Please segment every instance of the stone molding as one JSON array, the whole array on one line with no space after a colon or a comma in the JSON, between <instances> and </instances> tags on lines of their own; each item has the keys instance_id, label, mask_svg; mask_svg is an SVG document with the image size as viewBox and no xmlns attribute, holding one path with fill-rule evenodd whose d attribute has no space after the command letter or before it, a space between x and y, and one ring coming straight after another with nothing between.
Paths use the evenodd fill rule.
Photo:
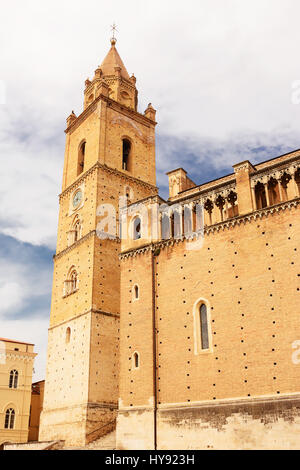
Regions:
<instances>
[{"instance_id":1,"label":"stone molding","mask_svg":"<svg viewBox=\"0 0 300 470\"><path fill-rule=\"evenodd\" d=\"M200 408L215 408L227 406L248 406L268 404L272 403L276 404L281 403L296 403L300 406L300 393L293 393L279 396L277 395L270 395L250 397L242 397L214 400L208 400L196 402L165 403L157 405L158 411L169 411L181 409ZM127 413L130 411L153 411L155 407L147 405L139 405L141 406L129 407L119 407L119 413Z\"/></svg>"},{"instance_id":2,"label":"stone molding","mask_svg":"<svg viewBox=\"0 0 300 470\"><path fill-rule=\"evenodd\" d=\"M120 314L118 313L105 312L100 310L94 309L90 309L80 314L75 316L56 324L49 327L48 329L49 331L53 329L61 326L79 318L85 315L92 314L101 314L105 316L108 316L116 318L120 318Z\"/></svg>"},{"instance_id":3,"label":"stone molding","mask_svg":"<svg viewBox=\"0 0 300 470\"><path fill-rule=\"evenodd\" d=\"M22 361L26 363L33 362L35 357L38 353L31 353L18 351L1 351L0 354L0 361L7 358L16 361Z\"/></svg>"},{"instance_id":4,"label":"stone molding","mask_svg":"<svg viewBox=\"0 0 300 470\"><path fill-rule=\"evenodd\" d=\"M59 195L59 199L60 199L67 195L71 192L78 186L92 173L96 170L103 170L109 173L109 174L113 174L122 178L128 181L132 181L150 190L154 190L157 194L159 188L149 183L147 183L135 177L128 174L128 175L116 169L109 167L105 164L101 164L100 162L97 162L89 169L79 178L75 181L69 186Z\"/></svg>"},{"instance_id":5,"label":"stone molding","mask_svg":"<svg viewBox=\"0 0 300 470\"><path fill-rule=\"evenodd\" d=\"M71 245L66 248L58 253L53 255L53 259L55 260L60 258L67 253L68 253L79 246L82 243L89 238L93 236L97 236L97 231L95 230L93 230L89 232L81 238L79 239ZM109 240L118 243L120 243L120 238L116 237L117 238L108 238L105 240ZM99 240L101 240L100 237Z\"/></svg>"},{"instance_id":6,"label":"stone molding","mask_svg":"<svg viewBox=\"0 0 300 470\"><path fill-rule=\"evenodd\" d=\"M109 107L118 111L118 112L130 117L143 124L147 125L149 127L157 124L156 122L151 120L144 115L130 108L128 108L121 104L109 98L102 94L100 94L72 123L65 129L65 133L70 133L74 131L92 112L96 110L99 101L105 101Z\"/></svg>"},{"instance_id":7,"label":"stone molding","mask_svg":"<svg viewBox=\"0 0 300 470\"><path fill-rule=\"evenodd\" d=\"M50 414L54 412L81 408L81 409L94 408L103 408L108 409L112 408L117 409L119 405L115 402L108 403L104 402L88 402L83 404L81 403L76 404L68 406L64 406L59 408L50 408L52 409L44 408L42 411Z\"/></svg>"}]
</instances>

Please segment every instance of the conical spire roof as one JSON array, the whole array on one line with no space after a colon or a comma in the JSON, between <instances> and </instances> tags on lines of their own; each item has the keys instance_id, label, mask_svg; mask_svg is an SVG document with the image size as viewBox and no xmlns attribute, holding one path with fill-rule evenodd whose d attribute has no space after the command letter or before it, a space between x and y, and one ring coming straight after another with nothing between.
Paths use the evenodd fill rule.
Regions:
<instances>
[{"instance_id":1,"label":"conical spire roof","mask_svg":"<svg viewBox=\"0 0 300 470\"><path fill-rule=\"evenodd\" d=\"M123 63L115 46L116 40L117 39L113 38L111 40L111 47L108 53L100 66L101 70L102 70L103 76L110 75L116 75L115 67L120 67L121 69L121 76L126 79L129 80L130 78L125 66Z\"/></svg>"}]
</instances>

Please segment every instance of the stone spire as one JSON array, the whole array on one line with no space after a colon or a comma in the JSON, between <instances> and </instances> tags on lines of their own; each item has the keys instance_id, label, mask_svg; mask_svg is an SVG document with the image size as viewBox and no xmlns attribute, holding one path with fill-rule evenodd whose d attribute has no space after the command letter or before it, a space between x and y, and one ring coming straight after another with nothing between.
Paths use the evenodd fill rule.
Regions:
<instances>
[{"instance_id":1,"label":"stone spire","mask_svg":"<svg viewBox=\"0 0 300 470\"><path fill-rule=\"evenodd\" d=\"M84 101L84 109L91 105L100 95L104 96L136 111L137 109L137 99L138 93L136 87L136 79L134 75L130 77L122 60L116 48L116 38L112 37L110 41L111 45L110 49L100 66L96 69L92 82L88 78L85 82Z\"/></svg>"},{"instance_id":2,"label":"stone spire","mask_svg":"<svg viewBox=\"0 0 300 470\"><path fill-rule=\"evenodd\" d=\"M130 78L125 66L115 46L116 42L116 38L111 38L111 47L108 53L100 66L103 76L118 75L118 71L120 67L120 74L123 79L129 80Z\"/></svg>"}]
</instances>

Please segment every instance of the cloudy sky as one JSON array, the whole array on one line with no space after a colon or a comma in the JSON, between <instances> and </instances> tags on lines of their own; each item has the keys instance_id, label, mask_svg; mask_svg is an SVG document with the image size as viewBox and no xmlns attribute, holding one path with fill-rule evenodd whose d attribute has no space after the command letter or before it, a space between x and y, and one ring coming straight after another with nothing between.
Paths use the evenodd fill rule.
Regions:
<instances>
[{"instance_id":1,"label":"cloudy sky","mask_svg":"<svg viewBox=\"0 0 300 470\"><path fill-rule=\"evenodd\" d=\"M157 110L157 154L158 184L162 195L167 197L165 172L180 166L184 167L198 184L230 172L232 164L249 158L254 164L300 147L300 108L297 91L300 87L299 28L300 6L299 0L148 0L115 0L111 2L100 0L10 0L1 4L0 51L0 154L1 158L0 213L0 336L34 342L39 355L36 361L35 380L44 379L44 373L52 275L52 256L55 250L58 204L63 164L65 119L73 108L77 116L82 110L84 81L102 61L109 48L110 24L117 22L117 47L129 73L135 74L139 91L139 109L142 113L150 101Z\"/></svg>"}]
</instances>

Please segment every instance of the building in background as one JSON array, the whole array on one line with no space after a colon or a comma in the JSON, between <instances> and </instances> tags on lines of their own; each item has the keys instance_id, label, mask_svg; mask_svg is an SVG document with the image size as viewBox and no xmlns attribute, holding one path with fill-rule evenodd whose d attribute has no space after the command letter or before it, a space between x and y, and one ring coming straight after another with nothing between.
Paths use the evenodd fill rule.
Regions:
<instances>
[{"instance_id":1,"label":"building in background","mask_svg":"<svg viewBox=\"0 0 300 470\"><path fill-rule=\"evenodd\" d=\"M30 409L29 430L29 434L28 441L38 441L39 430L40 416L43 407L44 389L45 381L44 380L32 383L32 389Z\"/></svg>"},{"instance_id":2,"label":"building in background","mask_svg":"<svg viewBox=\"0 0 300 470\"><path fill-rule=\"evenodd\" d=\"M0 447L5 443L23 443L28 441L29 423L33 366L36 353L34 353L34 345L32 344L4 338L0 338Z\"/></svg>"}]
</instances>

